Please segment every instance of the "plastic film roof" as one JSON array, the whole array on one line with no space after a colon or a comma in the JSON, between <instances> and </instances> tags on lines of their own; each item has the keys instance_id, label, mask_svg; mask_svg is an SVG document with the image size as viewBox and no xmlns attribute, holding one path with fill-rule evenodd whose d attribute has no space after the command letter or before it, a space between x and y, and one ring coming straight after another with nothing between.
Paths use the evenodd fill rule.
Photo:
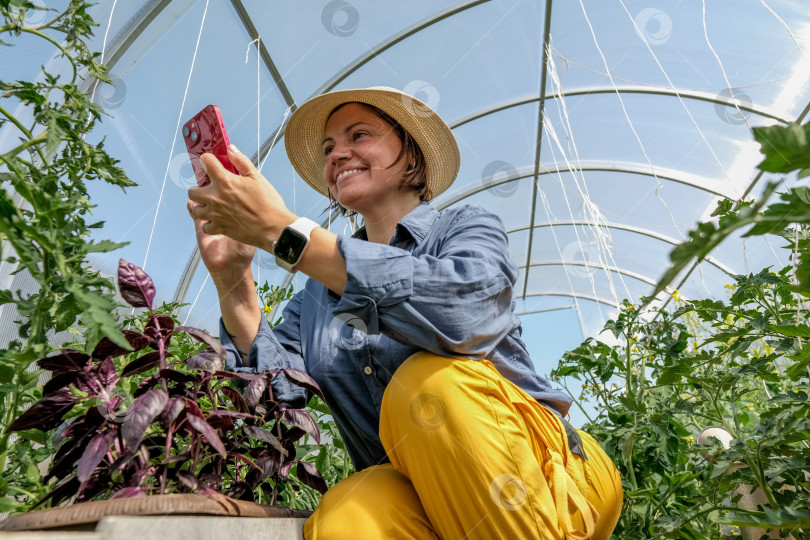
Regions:
<instances>
[{"instance_id":1,"label":"plastic film roof","mask_svg":"<svg viewBox=\"0 0 810 540\"><path fill-rule=\"evenodd\" d=\"M185 209L186 190L195 181L178 128L185 120L210 103L220 106L232 141L255 160L295 213L315 219L339 233L351 233L351 223L323 212L327 202L296 176L283 150L283 126L291 111L310 97L334 89L387 85L401 89L429 104L451 125L461 148L462 166L457 182L434 202L438 208L477 203L499 215L509 231L510 253L522 271L516 289L518 313L523 314L524 336L541 373L554 366L559 354L598 332L623 299L648 295L668 265L668 253L699 220L708 218L719 197L756 196L765 184L755 168L760 159L750 127L805 119L810 101L810 9L795 0L691 0L668 3L624 0L327 1L285 2L258 0L101 0L92 10L99 27L91 47L102 52L116 85L86 88L111 114L93 133L139 185L124 194L111 186L91 185L97 218L107 223L98 236L131 244L92 261L105 272L113 275L119 256L143 266L155 280L159 298L188 302L181 315L188 323L215 331L219 313L216 292L197 256L193 230ZM695 298L722 297L730 275L785 264L777 239L730 240L676 281L682 295ZM37 77L38 65L56 61L48 48L26 48L19 42L12 62L4 51L0 78ZM277 285L290 279L264 252L255 260L257 280ZM0 147L14 135L0 132ZM57 10L65 1L46 1ZM303 276L291 278L300 290Z\"/></svg>"}]
</instances>

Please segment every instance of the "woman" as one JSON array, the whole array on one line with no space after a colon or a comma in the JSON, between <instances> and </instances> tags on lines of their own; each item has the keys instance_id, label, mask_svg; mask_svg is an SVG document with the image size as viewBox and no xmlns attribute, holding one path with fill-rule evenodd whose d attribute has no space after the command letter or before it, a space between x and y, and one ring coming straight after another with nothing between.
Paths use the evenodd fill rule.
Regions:
<instances>
[{"instance_id":1,"label":"woman","mask_svg":"<svg viewBox=\"0 0 810 540\"><path fill-rule=\"evenodd\" d=\"M229 174L211 154L202 158L212 184L189 190L189 210L194 218L202 257L217 287L222 311L221 339L228 349L230 369L252 371L289 366L306 371L320 384L358 472L329 490L305 527L306 538L607 538L615 527L623 495L617 471L595 441L562 421L571 400L535 373L522 340L512 297L518 270L507 254L507 237L500 219L482 209L468 206L437 212L426 202L450 187L459 169L459 151L451 131L435 112L415 99L389 87L330 92L306 102L292 116L284 134L288 155L297 172L338 209L361 214L365 226L351 238L338 236L294 215L246 157L233 147L229 157L242 176ZM310 279L284 310L284 322L273 331L264 323L257 303L250 264L256 247L274 253L281 266L308 274ZM274 387L276 398L301 407L307 398L302 390L280 380Z\"/></svg>"}]
</instances>

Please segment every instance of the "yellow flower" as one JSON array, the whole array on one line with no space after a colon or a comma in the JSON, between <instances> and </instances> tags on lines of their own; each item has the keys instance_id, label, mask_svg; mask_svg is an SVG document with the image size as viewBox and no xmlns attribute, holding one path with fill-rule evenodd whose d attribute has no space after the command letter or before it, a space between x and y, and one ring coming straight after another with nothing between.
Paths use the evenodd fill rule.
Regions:
<instances>
[{"instance_id":1,"label":"yellow flower","mask_svg":"<svg viewBox=\"0 0 810 540\"><path fill-rule=\"evenodd\" d=\"M272 310L270 306L269 305L265 305L262 309L262 310L265 314L269 314L271 311Z\"/></svg>"},{"instance_id":2,"label":"yellow flower","mask_svg":"<svg viewBox=\"0 0 810 540\"><path fill-rule=\"evenodd\" d=\"M695 440L693 436L688 436L690 437L686 437L687 442L690 444L694 444L695 442Z\"/></svg>"}]
</instances>

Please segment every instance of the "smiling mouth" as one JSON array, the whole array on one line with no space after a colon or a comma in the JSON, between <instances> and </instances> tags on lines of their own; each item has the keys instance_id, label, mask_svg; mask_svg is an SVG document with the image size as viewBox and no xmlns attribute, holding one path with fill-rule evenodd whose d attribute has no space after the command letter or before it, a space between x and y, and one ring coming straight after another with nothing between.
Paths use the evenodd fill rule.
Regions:
<instances>
[{"instance_id":1,"label":"smiling mouth","mask_svg":"<svg viewBox=\"0 0 810 540\"><path fill-rule=\"evenodd\" d=\"M351 174L357 173L367 170L364 168L358 168L354 169L351 169L343 171L337 176L335 181L336 185L338 183L347 176Z\"/></svg>"}]
</instances>

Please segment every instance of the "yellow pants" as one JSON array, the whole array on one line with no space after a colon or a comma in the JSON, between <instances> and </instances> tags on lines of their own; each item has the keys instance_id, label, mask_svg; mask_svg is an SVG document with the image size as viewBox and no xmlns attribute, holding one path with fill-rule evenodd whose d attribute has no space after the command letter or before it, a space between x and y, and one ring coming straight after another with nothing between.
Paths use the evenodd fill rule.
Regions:
<instances>
[{"instance_id":1,"label":"yellow pants","mask_svg":"<svg viewBox=\"0 0 810 540\"><path fill-rule=\"evenodd\" d=\"M355 473L330 489L304 527L305 538L318 540L411 538L474 539L607 539L616 525L624 496L618 471L596 442L584 432L579 432L587 460L570 452L563 425L556 416L504 377L489 362L439 357L425 352L410 357L396 372L385 393L381 409L380 437L392 464L374 466Z\"/></svg>"}]
</instances>

